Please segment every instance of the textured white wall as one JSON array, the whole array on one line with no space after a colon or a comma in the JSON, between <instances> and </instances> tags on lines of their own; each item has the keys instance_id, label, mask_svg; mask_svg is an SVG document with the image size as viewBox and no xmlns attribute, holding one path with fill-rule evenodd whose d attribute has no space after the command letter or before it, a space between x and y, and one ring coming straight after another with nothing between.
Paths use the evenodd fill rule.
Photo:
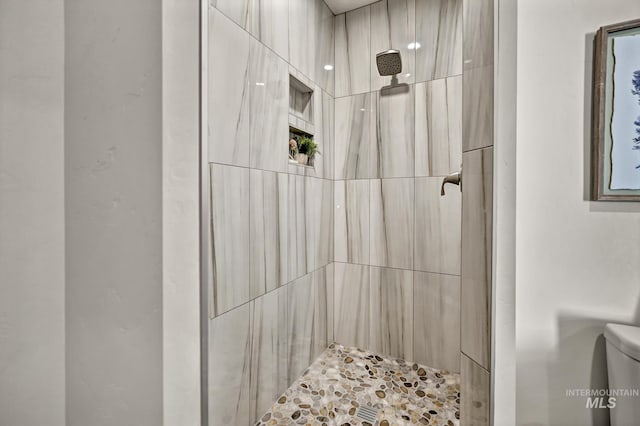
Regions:
<instances>
[{"instance_id":1,"label":"textured white wall","mask_svg":"<svg viewBox=\"0 0 640 426\"><path fill-rule=\"evenodd\" d=\"M640 204L585 202L588 185L592 36L600 26L640 17L640 3L636 0L527 0L518 2L517 209L516 281L517 409L518 425L608 425L606 409L587 410L583 399L565 397L565 389L599 387L606 383L604 348L601 333L606 322L624 322L640 324Z\"/></svg>"},{"instance_id":2,"label":"textured white wall","mask_svg":"<svg viewBox=\"0 0 640 426\"><path fill-rule=\"evenodd\" d=\"M65 71L66 249L67 375L67 426L133 425L138 426L157 426L162 424L163 375L162 310L162 2L154 0L66 0L65 5L66 55Z\"/></svg>"},{"instance_id":3,"label":"textured white wall","mask_svg":"<svg viewBox=\"0 0 640 426\"><path fill-rule=\"evenodd\" d=\"M64 0L1 0L0 5L0 424L10 426L65 425L64 288L64 131L63 127L64 87Z\"/></svg>"},{"instance_id":4,"label":"textured white wall","mask_svg":"<svg viewBox=\"0 0 640 426\"><path fill-rule=\"evenodd\" d=\"M200 0L163 0L163 348L163 392L164 426L200 426L200 344L199 247L199 105L200 96L199 75Z\"/></svg>"}]
</instances>

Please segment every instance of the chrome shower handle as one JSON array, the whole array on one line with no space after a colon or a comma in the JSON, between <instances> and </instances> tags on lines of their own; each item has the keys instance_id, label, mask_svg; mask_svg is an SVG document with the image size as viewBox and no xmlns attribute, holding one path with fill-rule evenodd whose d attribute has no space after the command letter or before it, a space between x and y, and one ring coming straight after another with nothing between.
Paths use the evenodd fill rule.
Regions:
<instances>
[{"instance_id":1,"label":"chrome shower handle","mask_svg":"<svg viewBox=\"0 0 640 426\"><path fill-rule=\"evenodd\" d=\"M449 183L450 184L452 184L460 186L460 190L462 191L462 185L461 187L462 177L462 170L458 171L460 172L455 172L450 174L450 175L444 177L441 188L441 196L445 196L445 185Z\"/></svg>"}]
</instances>

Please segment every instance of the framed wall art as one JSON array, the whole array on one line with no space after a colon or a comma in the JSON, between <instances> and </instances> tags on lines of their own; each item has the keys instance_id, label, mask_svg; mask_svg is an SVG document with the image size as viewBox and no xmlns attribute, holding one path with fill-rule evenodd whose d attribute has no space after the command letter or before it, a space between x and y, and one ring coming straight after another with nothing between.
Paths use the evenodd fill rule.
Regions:
<instances>
[{"instance_id":1,"label":"framed wall art","mask_svg":"<svg viewBox=\"0 0 640 426\"><path fill-rule=\"evenodd\" d=\"M594 45L594 68L592 150L592 199L598 201L640 201L640 19L600 28L596 35Z\"/></svg>"}]
</instances>

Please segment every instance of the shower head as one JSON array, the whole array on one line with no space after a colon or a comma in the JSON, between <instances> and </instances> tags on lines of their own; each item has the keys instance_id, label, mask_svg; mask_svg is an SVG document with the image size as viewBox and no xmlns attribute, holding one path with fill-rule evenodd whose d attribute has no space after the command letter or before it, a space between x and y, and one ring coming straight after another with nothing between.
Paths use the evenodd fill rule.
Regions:
<instances>
[{"instance_id":1,"label":"shower head","mask_svg":"<svg viewBox=\"0 0 640 426\"><path fill-rule=\"evenodd\" d=\"M376 56L376 62L377 66L380 76L385 76L396 75L402 72L402 62L400 52L399 50L390 49L386 51L378 53Z\"/></svg>"}]
</instances>

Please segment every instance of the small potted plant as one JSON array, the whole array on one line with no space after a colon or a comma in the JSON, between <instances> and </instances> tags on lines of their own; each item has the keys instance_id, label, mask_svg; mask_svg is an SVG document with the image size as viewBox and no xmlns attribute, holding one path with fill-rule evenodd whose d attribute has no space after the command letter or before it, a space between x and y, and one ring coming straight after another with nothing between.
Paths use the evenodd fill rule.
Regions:
<instances>
[{"instance_id":1,"label":"small potted plant","mask_svg":"<svg viewBox=\"0 0 640 426\"><path fill-rule=\"evenodd\" d=\"M304 136L299 139L298 147L299 151L298 158L299 163L306 165L313 166L316 153L317 154L321 154L318 150L318 145L310 138Z\"/></svg>"}]
</instances>

